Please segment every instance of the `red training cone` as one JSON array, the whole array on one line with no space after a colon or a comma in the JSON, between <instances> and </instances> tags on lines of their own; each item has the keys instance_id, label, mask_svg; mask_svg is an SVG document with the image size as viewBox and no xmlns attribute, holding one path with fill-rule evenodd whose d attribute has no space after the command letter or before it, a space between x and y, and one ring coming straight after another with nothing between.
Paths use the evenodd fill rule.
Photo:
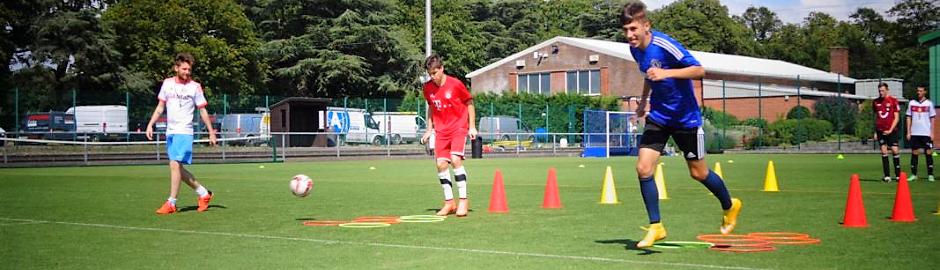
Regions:
<instances>
[{"instance_id":1,"label":"red training cone","mask_svg":"<svg viewBox=\"0 0 940 270\"><path fill-rule=\"evenodd\" d=\"M844 219L842 223L844 227L867 227L867 219L866 217L858 175L854 173L851 178L850 186Z\"/></svg>"},{"instance_id":2,"label":"red training cone","mask_svg":"<svg viewBox=\"0 0 940 270\"><path fill-rule=\"evenodd\" d=\"M557 183L556 172L554 168L550 167L543 201L542 208L546 208L553 209L562 208Z\"/></svg>"},{"instance_id":3,"label":"red training cone","mask_svg":"<svg viewBox=\"0 0 940 270\"><path fill-rule=\"evenodd\" d=\"M891 219L892 221L903 222L912 222L916 221L913 212L912 203L908 186L906 172L901 172L897 189L893 213Z\"/></svg>"},{"instance_id":4,"label":"red training cone","mask_svg":"<svg viewBox=\"0 0 940 270\"><path fill-rule=\"evenodd\" d=\"M505 213L509 212L509 211L505 194L502 176L501 171L497 170L495 173L493 185L491 195L490 203L488 211L492 213Z\"/></svg>"}]
</instances>

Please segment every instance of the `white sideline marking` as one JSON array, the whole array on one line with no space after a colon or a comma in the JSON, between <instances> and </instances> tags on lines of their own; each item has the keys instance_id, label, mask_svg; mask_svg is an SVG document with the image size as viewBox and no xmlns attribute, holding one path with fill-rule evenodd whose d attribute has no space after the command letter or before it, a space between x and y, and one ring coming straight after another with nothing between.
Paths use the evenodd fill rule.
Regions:
<instances>
[{"instance_id":1,"label":"white sideline marking","mask_svg":"<svg viewBox=\"0 0 940 270\"><path fill-rule=\"evenodd\" d=\"M287 237L264 235L186 230L140 227L122 226L118 225L51 221L24 219L4 218L0 217L0 220L27 222L23 223L9 224L13 225L41 223L106 228L142 231L150 231L204 235L227 236L232 237L294 241L303 242L314 242L328 244L337 244L360 245L379 247L386 247L448 251L455 251L485 254L490 254L547 258L624 263L655 265L696 268L725 269L750 270L765 270L765 268L755 268L700 264L645 261L641 261L599 257L563 255L522 252L501 251L493 250L438 247L396 244L342 241L304 238Z\"/></svg>"},{"instance_id":2,"label":"white sideline marking","mask_svg":"<svg viewBox=\"0 0 940 270\"><path fill-rule=\"evenodd\" d=\"M0 223L0 226L6 226L23 225L34 224L43 223L47 223L44 221L24 221L26 222L7 223ZM18 220L11 220L12 221L20 221ZM4 219L6 220L10 220L10 219Z\"/></svg>"}]
</instances>

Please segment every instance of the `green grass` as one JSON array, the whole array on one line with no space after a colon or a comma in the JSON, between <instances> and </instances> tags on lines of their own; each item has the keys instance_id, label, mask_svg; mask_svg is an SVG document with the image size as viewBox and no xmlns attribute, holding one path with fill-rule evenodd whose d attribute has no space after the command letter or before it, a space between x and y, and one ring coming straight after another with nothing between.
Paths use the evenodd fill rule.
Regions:
<instances>
[{"instance_id":1,"label":"green grass","mask_svg":"<svg viewBox=\"0 0 940 270\"><path fill-rule=\"evenodd\" d=\"M695 249L639 251L631 247L645 234L637 228L648 223L634 172L635 158L588 159L584 158L544 158L467 160L472 213L466 218L451 217L442 223L398 224L386 228L368 229L301 226L303 220L346 220L364 216L390 216L431 214L441 205L441 194L432 160L377 160L262 164L196 165L188 167L215 195L209 212L187 211L162 217L153 213L168 195L168 166L140 166L4 169L0 173L0 269L287 269L310 268L351 269L561 269L691 269L714 268L755 269L940 269L940 217L933 215L940 198L940 183L916 182L910 185L917 223L902 223L887 221L892 212L896 185L880 183L880 158L876 155L847 155L845 160L837 161L834 155L710 155L709 164L720 161L731 193L745 202L736 233L763 232L801 232L823 240L819 245L783 246L772 252L737 254ZM720 220L720 204L701 185L690 178L681 157L663 157L669 199L661 201L663 220L672 241L695 241L696 235L717 233ZM844 213L850 174L861 174L868 228L844 228L839 225ZM510 213L496 214L486 212L495 170L502 170ZM553 210L540 208L549 166L556 168L564 208ZM605 166L613 167L620 205L598 205ZM301 172L312 176L316 185L309 198L296 198L287 191L290 177ZM773 159L781 193L762 192L767 161ZM179 203L182 208L196 205L195 194L184 184Z\"/></svg>"}]
</instances>

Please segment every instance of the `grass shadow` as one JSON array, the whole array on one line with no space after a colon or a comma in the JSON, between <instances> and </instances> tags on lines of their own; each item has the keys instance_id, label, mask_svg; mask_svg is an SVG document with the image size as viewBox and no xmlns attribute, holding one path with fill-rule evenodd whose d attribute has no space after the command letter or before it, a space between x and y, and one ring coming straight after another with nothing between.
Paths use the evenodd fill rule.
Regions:
<instances>
[{"instance_id":1,"label":"grass shadow","mask_svg":"<svg viewBox=\"0 0 940 270\"><path fill-rule=\"evenodd\" d=\"M198 209L198 206L188 206L177 209L177 212L184 212L193 211ZM210 204L207 210L209 210L213 208L227 209L228 208L223 205L214 205Z\"/></svg>"},{"instance_id":2,"label":"grass shadow","mask_svg":"<svg viewBox=\"0 0 940 270\"><path fill-rule=\"evenodd\" d=\"M621 245L627 250L634 251L638 251L637 255L650 255L658 253L662 253L661 251L649 249L642 249L635 247L638 242L631 239L611 239L609 240L597 240L593 242L600 244L606 244Z\"/></svg>"}]
</instances>

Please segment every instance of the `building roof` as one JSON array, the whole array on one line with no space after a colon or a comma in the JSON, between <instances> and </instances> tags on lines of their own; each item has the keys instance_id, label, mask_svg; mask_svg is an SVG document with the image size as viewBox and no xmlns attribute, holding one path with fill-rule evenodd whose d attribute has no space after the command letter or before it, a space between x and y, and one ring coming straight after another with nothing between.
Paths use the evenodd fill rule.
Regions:
<instances>
[{"instance_id":1,"label":"building roof","mask_svg":"<svg viewBox=\"0 0 940 270\"><path fill-rule=\"evenodd\" d=\"M918 38L918 42L921 44L925 44L932 41L937 39L940 38L940 30L937 30L926 33ZM936 42L939 43L940 43L940 42Z\"/></svg>"},{"instance_id":2,"label":"building roof","mask_svg":"<svg viewBox=\"0 0 940 270\"><path fill-rule=\"evenodd\" d=\"M798 74L802 80L852 84L856 79L825 71L783 61L777 60L735 55L713 53L690 50L689 52L701 63L706 72L735 75L759 76L788 79L795 79ZM635 62L630 52L629 44L625 43L590 39L563 37L555 37L467 74L466 78L472 78L482 73L507 63L518 58L526 56L551 44L558 42L594 51L629 61Z\"/></svg>"}]
</instances>

